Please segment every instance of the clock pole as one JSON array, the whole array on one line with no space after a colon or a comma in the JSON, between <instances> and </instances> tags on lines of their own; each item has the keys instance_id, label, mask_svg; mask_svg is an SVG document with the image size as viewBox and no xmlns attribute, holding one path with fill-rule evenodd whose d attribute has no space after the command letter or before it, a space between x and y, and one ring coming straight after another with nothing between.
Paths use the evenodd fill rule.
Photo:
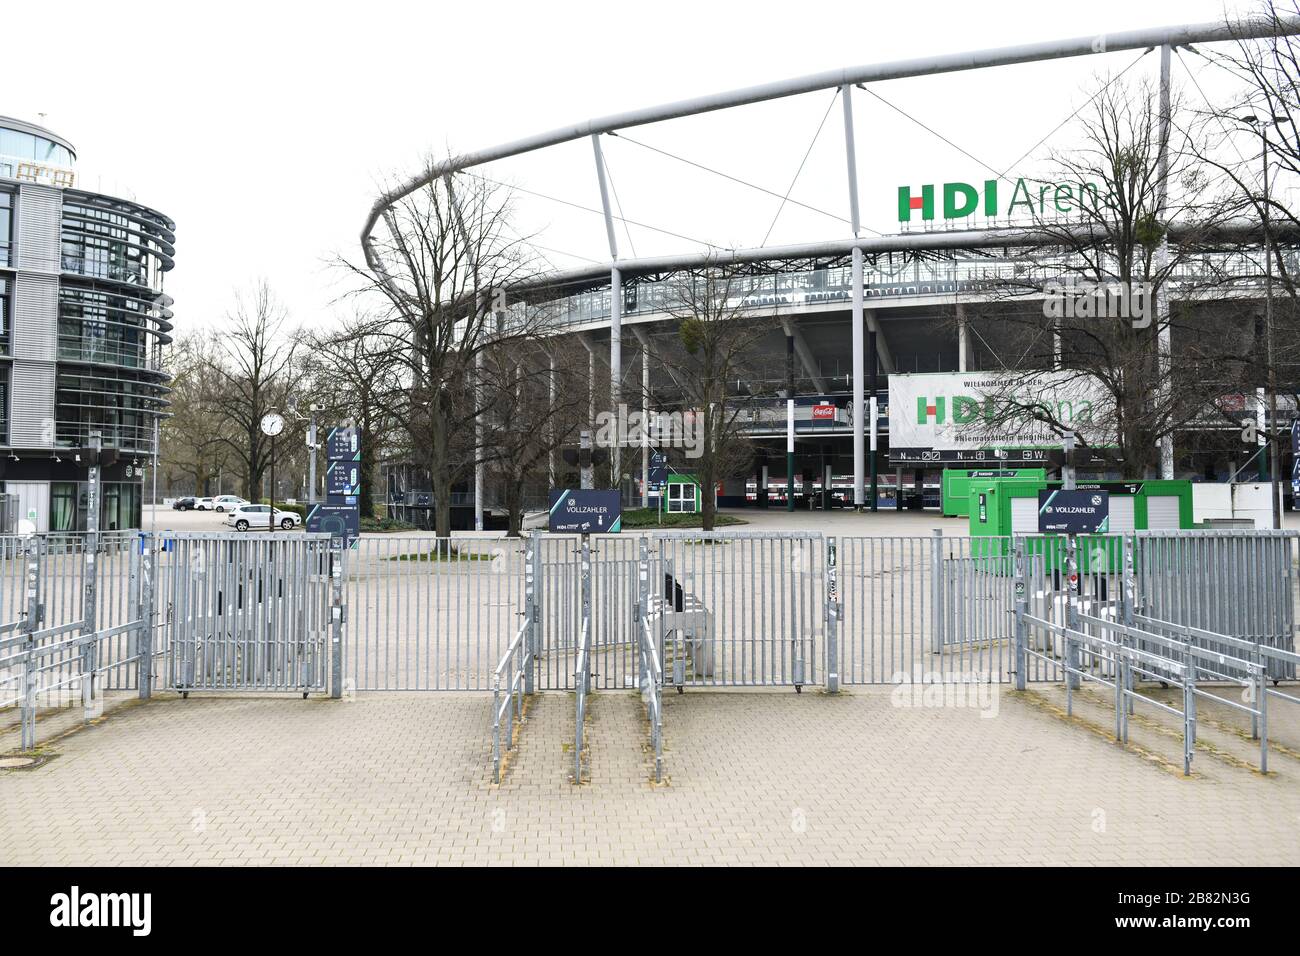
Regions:
<instances>
[{"instance_id":1,"label":"clock pole","mask_svg":"<svg viewBox=\"0 0 1300 956\"><path fill-rule=\"evenodd\" d=\"M269 519L269 531L273 533L275 529L274 504L275 482L275 434L271 435L271 444L270 481L269 502L270 500Z\"/></svg>"}]
</instances>

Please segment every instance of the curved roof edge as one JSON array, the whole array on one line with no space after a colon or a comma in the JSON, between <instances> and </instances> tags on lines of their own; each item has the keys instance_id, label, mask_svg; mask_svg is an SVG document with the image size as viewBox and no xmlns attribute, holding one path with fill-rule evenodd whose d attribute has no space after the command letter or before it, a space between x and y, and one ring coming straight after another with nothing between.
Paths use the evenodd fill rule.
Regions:
<instances>
[{"instance_id":1,"label":"curved roof edge","mask_svg":"<svg viewBox=\"0 0 1300 956\"><path fill-rule=\"evenodd\" d=\"M590 120L432 164L418 175L383 193L371 208L361 234L361 244L369 266L377 268L369 237L386 208L440 177L479 165L596 134L853 84L960 71L1161 46L1250 39L1300 34L1300 17L1245 17L1238 20L1142 29L937 56L838 69L670 103Z\"/></svg>"},{"instance_id":2,"label":"curved roof edge","mask_svg":"<svg viewBox=\"0 0 1300 956\"><path fill-rule=\"evenodd\" d=\"M72 143L65 138L41 126L15 118L0 115L0 127L43 137L67 149L76 157L77 152Z\"/></svg>"}]
</instances>

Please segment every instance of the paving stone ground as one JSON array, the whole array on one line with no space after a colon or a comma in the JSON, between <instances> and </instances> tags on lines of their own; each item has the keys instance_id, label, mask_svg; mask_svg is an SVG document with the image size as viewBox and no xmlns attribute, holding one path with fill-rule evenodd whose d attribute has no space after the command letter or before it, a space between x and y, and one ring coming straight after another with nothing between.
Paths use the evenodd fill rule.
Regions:
<instances>
[{"instance_id":1,"label":"paving stone ground","mask_svg":"<svg viewBox=\"0 0 1300 956\"><path fill-rule=\"evenodd\" d=\"M905 706L893 688L854 688L837 698L814 692L702 692L665 695L667 785L651 785L641 700L631 692L600 692L591 701L587 782L573 786L573 697L557 692L536 697L501 787L490 784L489 698L479 694L363 694L353 701L198 696L119 709L97 725L51 742L52 759L35 770L0 772L0 863L5 864L807 864L1300 864L1300 747L1275 755L1269 778L1206 754L1190 780L1055 715L1050 694L1026 698L1001 688L994 717L973 708ZM1296 723L1279 728L1298 745Z\"/></svg>"}]
</instances>

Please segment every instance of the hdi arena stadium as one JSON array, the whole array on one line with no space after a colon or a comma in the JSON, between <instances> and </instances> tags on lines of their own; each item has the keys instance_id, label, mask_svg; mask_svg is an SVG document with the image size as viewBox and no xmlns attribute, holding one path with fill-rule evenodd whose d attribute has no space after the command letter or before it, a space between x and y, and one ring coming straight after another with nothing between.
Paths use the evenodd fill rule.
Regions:
<instances>
[{"instance_id":1,"label":"hdi arena stadium","mask_svg":"<svg viewBox=\"0 0 1300 956\"><path fill-rule=\"evenodd\" d=\"M893 503L910 493L918 504L938 487L943 468L1044 464L1060 441L1057 436L1010 434L966 440L951 426L980 406L983 377L1014 365L1016 358L967 318L973 312L996 319L999 309L1039 314L1050 335L1042 246L1065 227L1094 184L1051 181L981 168L968 158L949 177L900 183L858 173L864 133L854 116L879 83L1007 68L1083 57L1121 75L1136 67L1149 72L1161 96L1165 142L1173 70L1203 47L1300 32L1300 22L1283 19L1156 28L841 69L613 115L433 163L419 175L383 194L372 209L360 235L369 266L382 273L374 239L392 205L436 180L532 160L568 146L585 150L586 176L600 204L586 210L605 218L599 260L562 268L510 293L521 296L553 289L563 335L572 349L589 354L592 408L617 410L627 393L672 392L673 384L656 361L656 341L673 327L665 302L680 274L713 266L737 266L745 274L739 294L753 315L779 319L769 338L770 383L785 381L788 355L795 369L793 411L779 398L753 412L748 429L759 448L751 475L723 482L718 503L735 506L784 497L791 448L795 494L828 506L869 506L878 474L879 495ZM712 246L637 256L617 189L608 160L611 144L633 142L643 128L674 122L706 123L744 108L812 94L834 97L819 126L843 128L835 232L818 241L731 247ZM1253 322L1264 296L1261 224L1241 220L1221 231L1221 249L1198 240L1198 256L1149 308L1158 313L1183 295L1197 295L1208 324ZM1210 416L1161 442L1157 476L1227 481L1260 456L1239 437L1240 426ZM1295 415L1294 403L1276 394L1267 402L1260 392L1223 396L1243 418L1284 427ZM648 455L639 449L613 451L627 500L641 499L650 487ZM1197 270L1239 277L1207 296L1199 290ZM863 212L869 201L886 206L889 229L868 227ZM1177 219L1171 217L1166 241L1174 248L1187 237ZM1165 325L1161 346L1177 360L1181 344ZM1067 115L1035 118L1044 133L1061 128ZM770 201L793 202L791 191L763 189ZM1293 236L1272 238L1294 257ZM954 147L941 133L912 117L926 132ZM1031 287L1009 300L1008 283ZM483 481L474 490L482 513Z\"/></svg>"}]
</instances>

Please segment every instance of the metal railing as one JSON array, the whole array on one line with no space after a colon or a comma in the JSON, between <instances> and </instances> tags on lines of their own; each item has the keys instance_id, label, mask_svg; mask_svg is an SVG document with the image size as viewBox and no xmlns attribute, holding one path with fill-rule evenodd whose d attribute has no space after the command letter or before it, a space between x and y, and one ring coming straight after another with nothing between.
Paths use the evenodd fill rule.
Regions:
<instances>
[{"instance_id":1,"label":"metal railing","mask_svg":"<svg viewBox=\"0 0 1300 956\"><path fill-rule=\"evenodd\" d=\"M663 723L662 694L664 674L661 660L649 620L642 620L640 648L641 664L641 694L645 707L649 730L650 743L654 754L654 779L656 783L662 782L663 759L662 748Z\"/></svg>"},{"instance_id":2,"label":"metal railing","mask_svg":"<svg viewBox=\"0 0 1300 956\"><path fill-rule=\"evenodd\" d=\"M1060 637L1063 642L1063 659L1056 659L1021 642L1017 646L1018 658L1034 657L1061 669L1064 675L1067 716L1074 716L1074 691L1084 679L1112 688L1115 696L1115 740L1127 743L1129 739L1128 720L1132 703L1137 700L1180 718L1182 722L1183 758L1183 775L1190 775L1194 743L1194 705L1192 701L1193 679L1183 662L1132 646L1120 640L1090 633L1032 615L1025 614L1024 620L1028 624ZM1136 690L1132 678L1134 674L1172 684L1183 690L1183 707L1181 711ZM1079 658L1080 653L1086 654L1107 667L1084 666ZM1110 628L1116 622L1102 622Z\"/></svg>"},{"instance_id":3,"label":"metal railing","mask_svg":"<svg viewBox=\"0 0 1300 956\"><path fill-rule=\"evenodd\" d=\"M1261 773L1268 773L1268 730L1267 699L1270 695L1294 703L1300 703L1300 699L1269 687L1270 662L1274 661L1294 667L1300 660L1300 655L1240 639L1141 615L1134 615L1135 622L1144 629L1185 644L1185 661L1213 682L1240 685L1244 690L1241 701L1235 701L1207 692L1198 685L1195 694L1249 715L1251 723L1251 738L1260 741L1259 765ZM1244 702L1254 699L1255 707L1250 707ZM1226 648L1241 654L1225 653Z\"/></svg>"},{"instance_id":4,"label":"metal railing","mask_svg":"<svg viewBox=\"0 0 1300 956\"><path fill-rule=\"evenodd\" d=\"M532 664L528 643L531 629L529 621L521 624L496 669L493 678L493 783L501 783L502 747L502 719L506 721L505 747L507 751L513 750L514 744L515 724L523 722L523 700L527 674ZM505 694L503 699L503 680Z\"/></svg>"},{"instance_id":5,"label":"metal railing","mask_svg":"<svg viewBox=\"0 0 1300 956\"><path fill-rule=\"evenodd\" d=\"M17 706L22 750L37 745L37 716L42 711L57 711L80 703L85 721L102 714L104 694L110 690L134 689L142 699L151 696L154 649L151 616L152 560L142 534L76 537L60 535L0 536L0 573L6 586L0 593L19 591L21 599L5 605L14 619L0 626L0 710ZM120 558L126 557L130 565L124 570Z\"/></svg>"},{"instance_id":6,"label":"metal railing","mask_svg":"<svg viewBox=\"0 0 1300 956\"><path fill-rule=\"evenodd\" d=\"M575 695L574 784L581 784L583 780L583 759L585 743L585 725L588 698L591 688L591 672L592 624L589 608L584 608L574 674ZM584 543L584 562L590 561Z\"/></svg>"},{"instance_id":7,"label":"metal railing","mask_svg":"<svg viewBox=\"0 0 1300 956\"><path fill-rule=\"evenodd\" d=\"M663 722L662 705L662 693L664 678L662 659L654 631L651 626L648 606L649 598L649 560L647 539L641 538L639 545L638 601L639 645L639 669L640 691L645 708L649 729L650 744L654 755L654 779L656 783L662 782L663 761L662 746Z\"/></svg>"}]
</instances>

